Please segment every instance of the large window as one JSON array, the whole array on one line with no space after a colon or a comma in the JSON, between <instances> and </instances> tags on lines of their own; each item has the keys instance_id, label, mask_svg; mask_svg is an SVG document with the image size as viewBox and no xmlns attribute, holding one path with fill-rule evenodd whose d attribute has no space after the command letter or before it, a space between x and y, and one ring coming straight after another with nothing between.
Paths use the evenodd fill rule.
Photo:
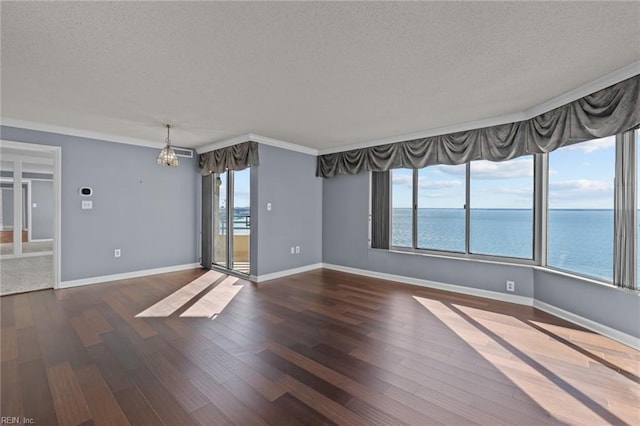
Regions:
<instances>
[{"instance_id":1,"label":"large window","mask_svg":"<svg viewBox=\"0 0 640 426\"><path fill-rule=\"evenodd\" d=\"M405 169L392 170L392 246L431 250L529 259L533 259L533 157L527 157L501 163L482 161L453 166L434 166L414 171ZM467 185L467 176L471 177Z\"/></svg>"},{"instance_id":2,"label":"large window","mask_svg":"<svg viewBox=\"0 0 640 426\"><path fill-rule=\"evenodd\" d=\"M622 214L626 198L621 198L614 204L614 192L618 181L618 193L625 194L623 185L632 185L636 181L636 198L640 200L640 169L632 163L640 164L640 148L630 161L616 167L616 148L621 159L633 152L630 142L640 146L640 132L635 132L635 141L627 134L582 142L558 149L548 154L521 157L505 162L476 161L456 166L431 166L418 170L392 170L392 209L391 246L419 251L436 251L456 256L486 258L539 265L611 282L629 281L628 267L635 268L640 277L640 248L636 234L628 236L629 214ZM614 211L620 208L619 257L614 263ZM635 266L623 253L631 240L638 250ZM614 264L617 272L614 279Z\"/></svg>"},{"instance_id":3,"label":"large window","mask_svg":"<svg viewBox=\"0 0 640 426\"><path fill-rule=\"evenodd\" d=\"M457 166L435 166L418 170L417 195L417 248L461 252L465 252L465 196L466 168L464 164Z\"/></svg>"},{"instance_id":4,"label":"large window","mask_svg":"<svg viewBox=\"0 0 640 426\"><path fill-rule=\"evenodd\" d=\"M406 247L413 247L413 221L412 217L413 195L413 170L399 169L392 172L391 199L392 206L391 235L392 233L391 243L393 246Z\"/></svg>"},{"instance_id":5,"label":"large window","mask_svg":"<svg viewBox=\"0 0 640 426\"><path fill-rule=\"evenodd\" d=\"M615 136L577 144L559 149L549 154L548 225L548 237L547 264L553 267L599 278L611 280L613 276L613 243L615 152Z\"/></svg>"},{"instance_id":6,"label":"large window","mask_svg":"<svg viewBox=\"0 0 640 426\"><path fill-rule=\"evenodd\" d=\"M475 161L471 163L470 180L470 253L533 259L533 201L534 197L533 178L533 156L521 158L501 163L484 161Z\"/></svg>"}]
</instances>

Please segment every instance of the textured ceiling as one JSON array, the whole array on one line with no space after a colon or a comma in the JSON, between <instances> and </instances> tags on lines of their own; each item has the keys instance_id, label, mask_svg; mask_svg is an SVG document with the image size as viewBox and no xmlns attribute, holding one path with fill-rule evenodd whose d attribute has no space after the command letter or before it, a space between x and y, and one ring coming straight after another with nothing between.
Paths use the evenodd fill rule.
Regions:
<instances>
[{"instance_id":1,"label":"textured ceiling","mask_svg":"<svg viewBox=\"0 0 640 426\"><path fill-rule=\"evenodd\" d=\"M176 145L195 147L243 134L254 133L318 149L326 149L521 112L640 59L640 2L487 2L289 3L201 2L1 2L2 117L150 141L164 141L163 122L176 124L171 136Z\"/></svg>"}]
</instances>

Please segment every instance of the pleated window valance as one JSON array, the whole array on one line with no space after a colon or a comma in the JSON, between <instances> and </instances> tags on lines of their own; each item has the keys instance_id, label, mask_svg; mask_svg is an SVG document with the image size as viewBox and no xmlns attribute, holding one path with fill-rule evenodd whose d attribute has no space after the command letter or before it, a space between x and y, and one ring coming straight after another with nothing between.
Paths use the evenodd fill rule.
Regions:
<instances>
[{"instance_id":1,"label":"pleated window valance","mask_svg":"<svg viewBox=\"0 0 640 426\"><path fill-rule=\"evenodd\" d=\"M230 170L242 170L248 167L259 165L258 146L257 142L248 141L246 142L214 150L206 153L200 154L199 161L200 168L202 169L202 175L206 176L212 173L221 173Z\"/></svg>"},{"instance_id":2,"label":"pleated window valance","mask_svg":"<svg viewBox=\"0 0 640 426\"><path fill-rule=\"evenodd\" d=\"M451 165L462 164L475 160L503 161L530 154L547 153L564 146L592 139L623 133L640 125L640 74L528 120L449 134L424 138L323 155L318 157L316 175L322 177L332 177L339 174L355 174L365 171L386 171L397 168L420 168L438 164Z\"/></svg>"}]
</instances>

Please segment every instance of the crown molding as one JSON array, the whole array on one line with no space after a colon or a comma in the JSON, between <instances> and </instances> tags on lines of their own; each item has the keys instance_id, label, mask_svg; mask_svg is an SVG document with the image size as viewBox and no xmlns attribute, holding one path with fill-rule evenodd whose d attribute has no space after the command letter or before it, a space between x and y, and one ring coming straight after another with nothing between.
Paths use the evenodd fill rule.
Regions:
<instances>
[{"instance_id":1,"label":"crown molding","mask_svg":"<svg viewBox=\"0 0 640 426\"><path fill-rule=\"evenodd\" d=\"M549 100L523 111L486 119L426 130L418 132L400 135L332 148L320 149L318 155L322 155L370 147L374 146L411 140L493 126L520 121L527 120L615 84L640 74L640 59L588 83L566 92Z\"/></svg>"},{"instance_id":2,"label":"crown molding","mask_svg":"<svg viewBox=\"0 0 640 426\"><path fill-rule=\"evenodd\" d=\"M251 134L244 134L214 142L195 148L196 152L199 154L205 153L217 149L219 149L237 144L249 141L251 141Z\"/></svg>"},{"instance_id":3,"label":"crown molding","mask_svg":"<svg viewBox=\"0 0 640 426\"><path fill-rule=\"evenodd\" d=\"M358 149L367 148L380 145L395 143L435 136L475 129L524 120L524 113L520 112L502 116L448 126L440 127L422 131L394 136L353 144L333 148L321 149L318 155L322 155L348 151Z\"/></svg>"},{"instance_id":4,"label":"crown molding","mask_svg":"<svg viewBox=\"0 0 640 426\"><path fill-rule=\"evenodd\" d=\"M564 93L548 101L544 102L525 111L526 119L529 119L559 107L596 92L640 74L640 60L638 60L579 87Z\"/></svg>"},{"instance_id":5,"label":"crown molding","mask_svg":"<svg viewBox=\"0 0 640 426\"><path fill-rule=\"evenodd\" d=\"M245 142L251 141L287 150L315 156L319 155L319 151L316 149L284 141L277 139L259 135L252 133L247 134L234 137L211 143L197 148L196 151L199 154Z\"/></svg>"},{"instance_id":6,"label":"crown molding","mask_svg":"<svg viewBox=\"0 0 640 426\"><path fill-rule=\"evenodd\" d=\"M304 146L284 141L255 134L250 134L251 140L256 142L275 147L306 154L315 156L319 155L319 150L317 149Z\"/></svg>"},{"instance_id":7,"label":"crown molding","mask_svg":"<svg viewBox=\"0 0 640 426\"><path fill-rule=\"evenodd\" d=\"M0 117L0 125L25 129L79 137L99 140L111 142L159 149L164 146L164 142L155 142L147 140L127 137L116 135L86 130L54 125L4 117Z\"/></svg>"}]
</instances>

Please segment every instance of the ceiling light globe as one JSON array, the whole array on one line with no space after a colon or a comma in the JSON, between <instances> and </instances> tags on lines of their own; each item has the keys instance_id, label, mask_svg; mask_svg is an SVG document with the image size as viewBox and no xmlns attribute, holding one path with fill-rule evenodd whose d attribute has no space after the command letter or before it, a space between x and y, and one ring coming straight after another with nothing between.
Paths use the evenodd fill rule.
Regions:
<instances>
[{"instance_id":1,"label":"ceiling light globe","mask_svg":"<svg viewBox=\"0 0 640 426\"><path fill-rule=\"evenodd\" d=\"M157 165L175 166L179 166L179 161L173 149L167 144L161 151L157 158Z\"/></svg>"}]
</instances>

